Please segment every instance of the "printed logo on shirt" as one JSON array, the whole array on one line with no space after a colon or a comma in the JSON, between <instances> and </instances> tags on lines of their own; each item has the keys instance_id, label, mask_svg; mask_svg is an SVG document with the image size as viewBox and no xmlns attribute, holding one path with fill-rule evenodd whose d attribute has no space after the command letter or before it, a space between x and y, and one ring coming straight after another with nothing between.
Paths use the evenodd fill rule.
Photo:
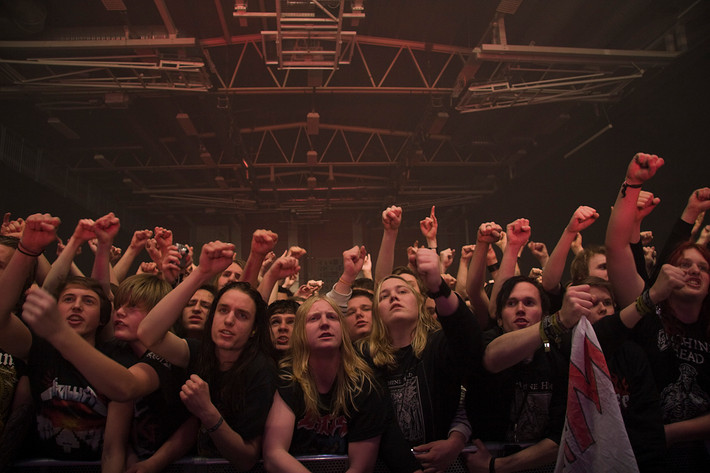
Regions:
<instances>
[{"instance_id":1,"label":"printed logo on shirt","mask_svg":"<svg viewBox=\"0 0 710 473\"><path fill-rule=\"evenodd\" d=\"M59 384L57 382L57 378L54 378L52 385L42 392L40 396L42 401L48 401L52 399L71 401L83 404L91 408L100 415L105 417L107 414L107 406L100 401L95 392L90 386L83 387Z\"/></svg>"},{"instance_id":2,"label":"printed logo on shirt","mask_svg":"<svg viewBox=\"0 0 710 473\"><path fill-rule=\"evenodd\" d=\"M168 368L171 368L172 364L165 360L165 359L154 353L149 351L145 355L146 358L152 359L157 361L163 365Z\"/></svg>"},{"instance_id":3,"label":"printed logo on shirt","mask_svg":"<svg viewBox=\"0 0 710 473\"><path fill-rule=\"evenodd\" d=\"M298 429L304 429L312 431L319 435L324 435L330 437L339 436L344 438L347 434L347 420L343 415L337 416L328 414L323 416L309 416L299 421L296 427Z\"/></svg>"},{"instance_id":4,"label":"printed logo on shirt","mask_svg":"<svg viewBox=\"0 0 710 473\"><path fill-rule=\"evenodd\" d=\"M411 373L407 373L404 377L396 379L389 379L388 383L397 421L406 439L412 444L419 445L425 443L425 427L421 396L419 386L418 377Z\"/></svg>"},{"instance_id":5,"label":"printed logo on shirt","mask_svg":"<svg viewBox=\"0 0 710 473\"><path fill-rule=\"evenodd\" d=\"M708 354L710 354L710 342L699 340L695 338L680 336L669 337L664 330L660 329L658 336L658 347L660 351L664 351L671 347L676 352L676 356L681 360L689 362L696 365L703 365Z\"/></svg>"},{"instance_id":6,"label":"printed logo on shirt","mask_svg":"<svg viewBox=\"0 0 710 473\"><path fill-rule=\"evenodd\" d=\"M710 410L710 396L698 385L697 380L698 372L692 365L685 363L681 363L679 367L679 376L677 381L666 386L661 392L661 405L665 423L674 422L694 418Z\"/></svg>"}]
</instances>

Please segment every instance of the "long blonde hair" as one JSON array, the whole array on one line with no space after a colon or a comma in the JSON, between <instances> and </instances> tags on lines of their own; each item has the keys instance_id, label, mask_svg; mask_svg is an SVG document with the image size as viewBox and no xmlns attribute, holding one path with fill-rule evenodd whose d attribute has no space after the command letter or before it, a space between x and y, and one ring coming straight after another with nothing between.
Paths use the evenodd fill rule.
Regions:
<instances>
[{"instance_id":1,"label":"long blonde hair","mask_svg":"<svg viewBox=\"0 0 710 473\"><path fill-rule=\"evenodd\" d=\"M354 348L344 324L344 317L338 306L331 299L324 296L318 296L307 299L298 309L291 338L291 348L280 364L282 371L281 378L286 381L299 384L304 394L304 400L306 415L318 415L321 409L329 412L333 415L343 414L349 417L350 413L348 406L355 407L354 398L363 391L369 392L375 385L373 372L367 363L359 357ZM320 403L320 399L315 380L309 366L310 350L307 340L305 327L308 314L315 302L325 300L337 313L341 328L342 338L340 349L341 355L341 361L336 377L331 405L326 407Z\"/></svg>"},{"instance_id":2,"label":"long blonde hair","mask_svg":"<svg viewBox=\"0 0 710 473\"><path fill-rule=\"evenodd\" d=\"M372 331L369 337L365 338L361 343L368 346L370 355L376 367L396 368L395 352L398 350L393 345L391 336L379 313L379 301L383 283L389 279L395 278L404 282L413 292L417 300L418 320L412 335L411 345L415 356L420 359L428 339L429 334L441 329L440 324L426 311L425 304L426 299L422 294L415 290L409 282L397 275L390 275L379 282L375 295L372 314Z\"/></svg>"}]
</instances>

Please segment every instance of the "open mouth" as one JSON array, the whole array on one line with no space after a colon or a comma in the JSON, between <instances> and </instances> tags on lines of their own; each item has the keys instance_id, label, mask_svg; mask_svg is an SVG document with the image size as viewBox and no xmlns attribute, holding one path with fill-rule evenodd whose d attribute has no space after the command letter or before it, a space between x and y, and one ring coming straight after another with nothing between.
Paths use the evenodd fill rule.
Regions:
<instances>
[{"instance_id":1,"label":"open mouth","mask_svg":"<svg viewBox=\"0 0 710 473\"><path fill-rule=\"evenodd\" d=\"M517 326L523 328L528 326L529 324L528 320L524 318L516 318L513 323Z\"/></svg>"},{"instance_id":2,"label":"open mouth","mask_svg":"<svg viewBox=\"0 0 710 473\"><path fill-rule=\"evenodd\" d=\"M368 322L363 320L359 321L354 325L357 327L363 327L368 325Z\"/></svg>"},{"instance_id":3,"label":"open mouth","mask_svg":"<svg viewBox=\"0 0 710 473\"><path fill-rule=\"evenodd\" d=\"M78 315L71 315L65 319L71 325L75 325L83 323L84 321L83 317L82 317Z\"/></svg>"},{"instance_id":4,"label":"open mouth","mask_svg":"<svg viewBox=\"0 0 710 473\"><path fill-rule=\"evenodd\" d=\"M290 338L283 336L280 337L279 336L276 340L278 344L284 345L288 344Z\"/></svg>"},{"instance_id":5,"label":"open mouth","mask_svg":"<svg viewBox=\"0 0 710 473\"><path fill-rule=\"evenodd\" d=\"M334 335L328 332L325 332L318 336L319 339L328 339L333 337Z\"/></svg>"},{"instance_id":6,"label":"open mouth","mask_svg":"<svg viewBox=\"0 0 710 473\"><path fill-rule=\"evenodd\" d=\"M700 288L702 284L702 283L700 279L695 277L691 277L686 280L686 285L693 288Z\"/></svg>"}]
</instances>

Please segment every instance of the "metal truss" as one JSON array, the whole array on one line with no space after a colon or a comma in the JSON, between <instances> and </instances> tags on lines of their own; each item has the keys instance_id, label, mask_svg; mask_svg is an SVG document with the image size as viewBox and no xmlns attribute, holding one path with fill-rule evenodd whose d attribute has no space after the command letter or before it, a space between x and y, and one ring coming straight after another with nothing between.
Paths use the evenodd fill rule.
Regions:
<instances>
[{"instance_id":1,"label":"metal truss","mask_svg":"<svg viewBox=\"0 0 710 473\"><path fill-rule=\"evenodd\" d=\"M315 86L304 86L295 78L290 69L282 70L269 64L263 50L260 35L233 36L229 41L221 37L201 41L202 47L208 51L214 48L236 48L237 61L221 72L218 67L213 70L221 86L217 92L228 94L281 93L325 92L349 93L428 94L432 93L451 94L451 88L445 83L448 76L455 76L464 64L472 50L468 48L378 37L354 36L342 49L350 54L348 76L364 77L361 81L347 85L334 85L342 77L337 77L335 68L323 79L322 84ZM271 81L270 85L253 85L251 81L253 74L244 64L253 63L254 58L264 62ZM424 59L430 64L439 64L431 79L425 74ZM412 86L413 78L398 72L406 68L408 72L413 67L418 73ZM389 61L382 67L382 59L389 56ZM374 65L376 61L381 71L376 72Z\"/></svg>"},{"instance_id":2,"label":"metal truss","mask_svg":"<svg viewBox=\"0 0 710 473\"><path fill-rule=\"evenodd\" d=\"M629 51L550 47L518 46L484 44L474 50L466 66L460 75L452 96L459 98L455 108L463 113L519 106L568 101L595 101L600 102L617 100L626 86L633 81L643 76L645 66L665 66L681 53L660 51Z\"/></svg>"},{"instance_id":3,"label":"metal truss","mask_svg":"<svg viewBox=\"0 0 710 473\"><path fill-rule=\"evenodd\" d=\"M3 92L20 91L85 90L98 89L105 91L114 90L138 90L149 91L153 90L205 92L211 88L210 78L201 60L174 60L151 55L145 56L132 55L128 56L54 58L30 58L22 60L0 58L0 71L12 85L3 87Z\"/></svg>"},{"instance_id":4,"label":"metal truss","mask_svg":"<svg viewBox=\"0 0 710 473\"><path fill-rule=\"evenodd\" d=\"M240 24L246 26L247 18L259 18L267 22L274 20L275 30L261 30L263 56L267 65L277 65L279 69L325 69L336 70L342 65L349 64L352 54L355 31L344 30L344 20L349 20L354 27L364 16L362 2L353 2L339 1L335 7L328 8L324 3L318 0L312 0L297 2L283 2L278 0L274 2L275 11L248 12L246 2L237 1L235 5L234 16L240 19Z\"/></svg>"}]
</instances>

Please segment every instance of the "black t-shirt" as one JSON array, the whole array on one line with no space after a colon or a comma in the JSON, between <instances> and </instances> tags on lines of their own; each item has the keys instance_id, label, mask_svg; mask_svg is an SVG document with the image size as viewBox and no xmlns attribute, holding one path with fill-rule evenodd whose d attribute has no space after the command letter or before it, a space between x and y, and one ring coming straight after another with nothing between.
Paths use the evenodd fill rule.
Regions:
<instances>
[{"instance_id":1,"label":"black t-shirt","mask_svg":"<svg viewBox=\"0 0 710 473\"><path fill-rule=\"evenodd\" d=\"M279 394L296 416L293 435L289 451L293 455L339 454L343 455L348 453L348 443L361 441L382 435L387 422L393 421L382 413L388 412L386 394L382 389L367 383L353 401L353 405L348 406L349 415L342 414L335 415L323 408L317 416L307 416L305 412L304 394L299 383L289 383L282 381L278 389ZM332 392L320 395L320 404L327 406L331 404Z\"/></svg>"},{"instance_id":2,"label":"black t-shirt","mask_svg":"<svg viewBox=\"0 0 710 473\"><path fill-rule=\"evenodd\" d=\"M107 355L123 365L127 368L139 362L150 366L156 373L160 381L160 387L146 396L136 400L134 404L134 414L130 436L133 450L141 460L148 458L157 451L160 447L191 415L179 398L179 392L187 377L186 370L174 366L154 353L147 351L139 358L129 346L124 343L114 341L109 343L104 349Z\"/></svg>"},{"instance_id":3,"label":"black t-shirt","mask_svg":"<svg viewBox=\"0 0 710 473\"><path fill-rule=\"evenodd\" d=\"M2 432L10 412L16 386L18 381L21 376L26 375L26 365L23 361L0 349L0 432Z\"/></svg>"},{"instance_id":4,"label":"black t-shirt","mask_svg":"<svg viewBox=\"0 0 710 473\"><path fill-rule=\"evenodd\" d=\"M665 436L658 393L655 387L653 376L646 355L639 346L631 341L626 341L616 350L609 353L605 351L605 356L628 436L641 472L659 472L666 471L665 457L666 453Z\"/></svg>"},{"instance_id":5,"label":"black t-shirt","mask_svg":"<svg viewBox=\"0 0 710 473\"><path fill-rule=\"evenodd\" d=\"M529 362L522 362L498 373L489 373L484 370L471 377L467 385L466 406L474 437L487 441L536 442L544 438L548 438L559 444L564 421L566 406L567 384L567 359L555 350L546 353L541 347ZM498 327L483 333L484 345L503 334L502 330Z\"/></svg>"},{"instance_id":6,"label":"black t-shirt","mask_svg":"<svg viewBox=\"0 0 710 473\"><path fill-rule=\"evenodd\" d=\"M34 453L39 457L47 457L62 460L93 461L100 460L102 451L107 410L108 398L95 390L78 370L61 356L59 352L44 340L35 337L29 354L28 365L31 392L36 406L37 428L37 437Z\"/></svg>"},{"instance_id":7,"label":"black t-shirt","mask_svg":"<svg viewBox=\"0 0 710 473\"><path fill-rule=\"evenodd\" d=\"M665 331L659 316L651 315L642 318L632 331L634 340L643 348L647 355L660 393L664 422L671 423L691 419L710 412L710 341L704 332L700 323L681 324L683 335L671 335Z\"/></svg>"},{"instance_id":8,"label":"black t-shirt","mask_svg":"<svg viewBox=\"0 0 710 473\"><path fill-rule=\"evenodd\" d=\"M396 367L392 369L375 367L366 346L363 356L370 365L374 367L379 379L385 382L391 397L396 419L404 436L412 447L447 438L449 429L459 404L462 384L468 371L480 365L481 355L481 341L480 330L473 315L460 297L458 308L453 314L439 318L443 330L429 333L426 345L420 358L415 357L411 345L395 351Z\"/></svg>"},{"instance_id":9,"label":"black t-shirt","mask_svg":"<svg viewBox=\"0 0 710 473\"><path fill-rule=\"evenodd\" d=\"M273 396L276 389L276 371L273 361L265 355L260 353L248 365L242 377L235 379L229 376L228 372L221 372L213 379L204 379L209 385L210 397L212 402L224 418L224 422L247 442L263 434L265 422L273 401ZM214 445L209 435L200 433L198 437L198 452L200 456L213 457L219 457L223 456ZM242 383L245 388L243 402L235 405L222 398L222 394L229 386L225 383L238 383ZM187 339L190 352L190 359L188 367L188 373L202 373L197 364L198 356L202 341L194 339Z\"/></svg>"}]
</instances>

